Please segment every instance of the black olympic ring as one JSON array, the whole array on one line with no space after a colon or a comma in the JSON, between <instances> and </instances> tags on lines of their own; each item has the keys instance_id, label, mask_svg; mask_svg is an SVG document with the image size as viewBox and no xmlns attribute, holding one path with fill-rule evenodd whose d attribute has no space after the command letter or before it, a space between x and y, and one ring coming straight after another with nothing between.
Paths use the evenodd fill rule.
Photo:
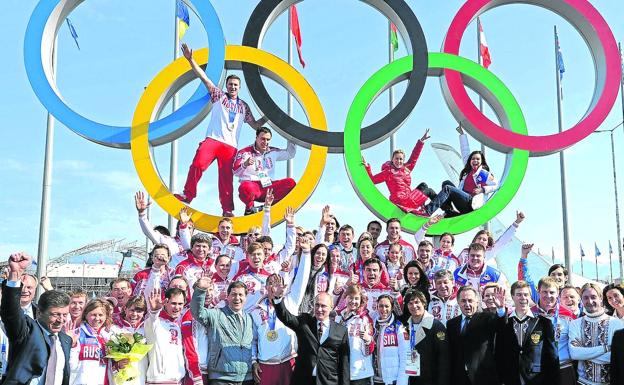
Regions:
<instances>
[{"instance_id":1,"label":"black olympic ring","mask_svg":"<svg viewBox=\"0 0 624 385\"><path fill-rule=\"evenodd\" d=\"M428 51L425 37L419 21L405 0L361 0L376 9L394 23L402 37L411 43L407 46L408 54L413 54L413 70L403 78L397 79L396 82L406 79L409 80L405 93L393 110L376 122L367 127L362 128L361 147L367 148L382 142L399 128L409 116L415 107L423 91L427 79L428 61ZM247 87L254 103L262 111L273 127L285 137L300 146L307 148L316 145L327 147L330 153L344 153L344 132L321 131L307 125L299 123L282 110L272 99L262 81L259 67L253 64L242 63L242 68ZM261 0L252 13L244 32L242 44L249 47L260 48L265 33L277 17L292 5L302 0Z\"/></svg>"}]
</instances>

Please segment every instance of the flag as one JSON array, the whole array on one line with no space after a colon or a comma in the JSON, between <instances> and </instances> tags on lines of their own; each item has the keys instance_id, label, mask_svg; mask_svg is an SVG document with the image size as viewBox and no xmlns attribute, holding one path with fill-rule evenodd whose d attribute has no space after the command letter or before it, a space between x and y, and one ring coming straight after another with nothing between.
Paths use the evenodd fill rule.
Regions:
<instances>
[{"instance_id":1,"label":"flag","mask_svg":"<svg viewBox=\"0 0 624 385\"><path fill-rule=\"evenodd\" d=\"M291 30L296 43L298 56L301 65L305 68L305 63L302 56L302 41L300 27L297 10L295 5L291 5L290 8Z\"/></svg>"},{"instance_id":2,"label":"flag","mask_svg":"<svg viewBox=\"0 0 624 385\"><path fill-rule=\"evenodd\" d=\"M491 57L488 45L485 36L482 26L478 18L479 32L479 48L480 52L481 60L483 67L488 68L491 64Z\"/></svg>"},{"instance_id":3,"label":"flag","mask_svg":"<svg viewBox=\"0 0 624 385\"><path fill-rule=\"evenodd\" d=\"M390 43L395 53L398 49L399 45L397 30L395 23L391 23L390 26L391 31L390 38Z\"/></svg>"},{"instance_id":4,"label":"flag","mask_svg":"<svg viewBox=\"0 0 624 385\"><path fill-rule=\"evenodd\" d=\"M614 253L613 252L612 246L610 242L610 239L608 243L609 249L609 253L610 255Z\"/></svg>"},{"instance_id":5,"label":"flag","mask_svg":"<svg viewBox=\"0 0 624 385\"><path fill-rule=\"evenodd\" d=\"M595 257L597 257L601 255L601 253L598 248L596 242L595 245Z\"/></svg>"},{"instance_id":6,"label":"flag","mask_svg":"<svg viewBox=\"0 0 624 385\"><path fill-rule=\"evenodd\" d=\"M139 270L141 268L139 264L137 262L133 262L132 265L132 269L135 270Z\"/></svg>"},{"instance_id":7,"label":"flag","mask_svg":"<svg viewBox=\"0 0 624 385\"><path fill-rule=\"evenodd\" d=\"M554 265L555 258L555 254L554 247L551 247L552 261Z\"/></svg>"},{"instance_id":8,"label":"flag","mask_svg":"<svg viewBox=\"0 0 624 385\"><path fill-rule=\"evenodd\" d=\"M181 40L185 34L190 25L190 21L188 8L185 3L181 0L177 0L176 14L178 25L178 39Z\"/></svg>"},{"instance_id":9,"label":"flag","mask_svg":"<svg viewBox=\"0 0 624 385\"><path fill-rule=\"evenodd\" d=\"M585 253L584 252L581 244L579 244L580 248L580 254L581 258L585 256Z\"/></svg>"},{"instance_id":10,"label":"flag","mask_svg":"<svg viewBox=\"0 0 624 385\"><path fill-rule=\"evenodd\" d=\"M76 31L72 23L69 18L66 18L66 22L71 35L74 40L77 47L80 51L80 47L77 38L78 40L78 36Z\"/></svg>"},{"instance_id":11,"label":"flag","mask_svg":"<svg viewBox=\"0 0 624 385\"><path fill-rule=\"evenodd\" d=\"M562 52L560 47L558 35L556 33L555 37L557 54L557 69L559 74L560 80L562 80L565 69Z\"/></svg>"}]
</instances>

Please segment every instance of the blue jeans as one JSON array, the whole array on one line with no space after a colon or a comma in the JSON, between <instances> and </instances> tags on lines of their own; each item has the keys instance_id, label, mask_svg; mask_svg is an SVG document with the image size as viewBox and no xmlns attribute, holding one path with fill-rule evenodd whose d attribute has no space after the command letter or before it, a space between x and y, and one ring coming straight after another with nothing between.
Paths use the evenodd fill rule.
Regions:
<instances>
[{"instance_id":1,"label":"blue jeans","mask_svg":"<svg viewBox=\"0 0 624 385\"><path fill-rule=\"evenodd\" d=\"M439 194L429 203L425 206L426 212L430 215L438 209L438 208L443 207L447 213L446 217L456 216L457 214L445 208L449 208L452 202L461 215L473 211L471 204L472 199L471 195L456 187L451 184L445 184Z\"/></svg>"}]
</instances>

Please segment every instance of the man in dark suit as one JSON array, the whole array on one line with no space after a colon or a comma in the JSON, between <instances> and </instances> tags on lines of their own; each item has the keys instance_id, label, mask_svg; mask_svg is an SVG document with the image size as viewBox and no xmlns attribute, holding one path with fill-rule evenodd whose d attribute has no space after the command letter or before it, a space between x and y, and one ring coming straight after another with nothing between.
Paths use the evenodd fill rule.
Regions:
<instances>
[{"instance_id":1,"label":"man in dark suit","mask_svg":"<svg viewBox=\"0 0 624 385\"><path fill-rule=\"evenodd\" d=\"M552 322L544 316L534 314L528 305L531 299L531 289L528 283L524 281L517 281L511 285L511 292L514 305L514 310L507 320L506 325L497 337L496 352L497 360L502 366L500 370L501 378L506 385L553 385L559 383L559 361Z\"/></svg>"},{"instance_id":2,"label":"man in dark suit","mask_svg":"<svg viewBox=\"0 0 624 385\"><path fill-rule=\"evenodd\" d=\"M287 310L282 301L284 287L275 285L269 288L269 297L274 303L277 317L288 327L296 333L298 344L298 352L291 384L295 385L349 385L350 381L349 349L347 328L332 321L329 318L333 305L331 296L324 292L317 294L314 305L314 315L303 313L297 316L293 315Z\"/></svg>"},{"instance_id":3,"label":"man in dark suit","mask_svg":"<svg viewBox=\"0 0 624 385\"><path fill-rule=\"evenodd\" d=\"M15 253L9 257L9 279L2 284L2 301L0 305L0 316L4 324L9 342L9 351L8 368L3 385L69 385L69 361L72 338L61 331L69 312L69 304L70 300L67 294L54 290L45 292L40 298L38 315L36 321L29 317L20 309L21 285L20 278L31 263L33 258L23 253Z\"/></svg>"},{"instance_id":4,"label":"man in dark suit","mask_svg":"<svg viewBox=\"0 0 624 385\"><path fill-rule=\"evenodd\" d=\"M611 384L624 384L624 329L620 329L613 334L611 349L610 374Z\"/></svg>"},{"instance_id":5,"label":"man in dark suit","mask_svg":"<svg viewBox=\"0 0 624 385\"><path fill-rule=\"evenodd\" d=\"M462 314L446 322L451 364L450 369L451 373L450 383L456 385L500 385L500 381L495 360L494 349L496 331L504 326L505 318L504 302L505 298L504 288L498 286L495 290L495 301L497 308L497 313L479 312L480 297L477 291L471 286L464 286L459 289L457 298Z\"/></svg>"}]
</instances>

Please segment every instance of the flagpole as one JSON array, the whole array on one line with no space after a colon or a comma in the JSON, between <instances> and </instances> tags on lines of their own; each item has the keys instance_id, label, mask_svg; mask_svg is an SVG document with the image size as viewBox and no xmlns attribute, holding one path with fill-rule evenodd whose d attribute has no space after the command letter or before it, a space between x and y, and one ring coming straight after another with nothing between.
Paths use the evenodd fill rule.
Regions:
<instances>
[{"instance_id":1,"label":"flagpole","mask_svg":"<svg viewBox=\"0 0 624 385\"><path fill-rule=\"evenodd\" d=\"M584 275L583 260L584 253L582 249L582 245L580 246L581 250L581 277L585 276ZM571 274L571 265L568 265L569 276L571 280L572 275Z\"/></svg>"},{"instance_id":2,"label":"flagpole","mask_svg":"<svg viewBox=\"0 0 624 385\"><path fill-rule=\"evenodd\" d=\"M37 276L42 277L47 275L48 251L49 227L50 204L52 184L52 170L54 147L55 118L49 113L47 115L46 138L46 143L44 159L44 168L42 186L42 191L40 220L38 250L37 259ZM52 56L52 67L53 77L56 78L57 56L57 39L55 35ZM42 293L41 288L37 287L37 299Z\"/></svg>"},{"instance_id":3,"label":"flagpole","mask_svg":"<svg viewBox=\"0 0 624 385\"><path fill-rule=\"evenodd\" d=\"M292 41L292 15L289 8L288 17L288 27L287 34L288 50L287 48L288 56L288 64L292 66L293 62ZM293 115L293 97L291 93L287 90L287 114L292 117ZM294 159L292 158L287 160L287 177L292 178L294 163Z\"/></svg>"},{"instance_id":4,"label":"flagpole","mask_svg":"<svg viewBox=\"0 0 624 385\"><path fill-rule=\"evenodd\" d=\"M178 157L178 144L177 140L171 141L170 150L170 159L169 182L169 189L172 193L176 191L177 181ZM173 0L174 8L174 39L173 56L175 61L179 56L179 50L178 48L180 44L179 37L179 30L177 14L177 1ZM175 234L175 217L168 215L168 227L170 234ZM179 108L178 95L176 91L172 98L172 111L174 112Z\"/></svg>"},{"instance_id":5,"label":"flagpole","mask_svg":"<svg viewBox=\"0 0 624 385\"><path fill-rule=\"evenodd\" d=\"M571 261L568 214L566 172L564 150L561 150L559 154L560 156L560 182L561 186L562 208L563 229L564 245L564 250L565 264L571 275L573 268ZM557 29L554 25L555 51L557 98L558 124L558 131L563 133L563 117L562 94L560 73L558 56L559 54Z\"/></svg>"},{"instance_id":6,"label":"flagpole","mask_svg":"<svg viewBox=\"0 0 624 385\"><path fill-rule=\"evenodd\" d=\"M483 65L482 61L481 48L481 33L480 35L481 27L480 18L477 17L477 45L478 61L479 65ZM479 111L483 114L483 100L479 93ZM489 220L483 224L484 230L489 230L490 226L489 225ZM485 152L485 146L482 142L480 150L484 154Z\"/></svg>"},{"instance_id":7,"label":"flagpole","mask_svg":"<svg viewBox=\"0 0 624 385\"><path fill-rule=\"evenodd\" d=\"M394 60L394 48L392 42L392 32L391 21L388 21L388 60L391 64ZM396 149L396 135L394 132L390 137L390 158ZM394 90L391 86L388 91L389 99L389 110L392 111L394 107Z\"/></svg>"},{"instance_id":8,"label":"flagpole","mask_svg":"<svg viewBox=\"0 0 624 385\"><path fill-rule=\"evenodd\" d=\"M610 279L610 283L613 283L613 277L612 260L612 253L613 255L611 243L609 239L609 263Z\"/></svg>"},{"instance_id":9,"label":"flagpole","mask_svg":"<svg viewBox=\"0 0 624 385\"><path fill-rule=\"evenodd\" d=\"M598 264L598 254L597 245L595 244L595 259L596 277L596 281L599 281Z\"/></svg>"}]
</instances>

